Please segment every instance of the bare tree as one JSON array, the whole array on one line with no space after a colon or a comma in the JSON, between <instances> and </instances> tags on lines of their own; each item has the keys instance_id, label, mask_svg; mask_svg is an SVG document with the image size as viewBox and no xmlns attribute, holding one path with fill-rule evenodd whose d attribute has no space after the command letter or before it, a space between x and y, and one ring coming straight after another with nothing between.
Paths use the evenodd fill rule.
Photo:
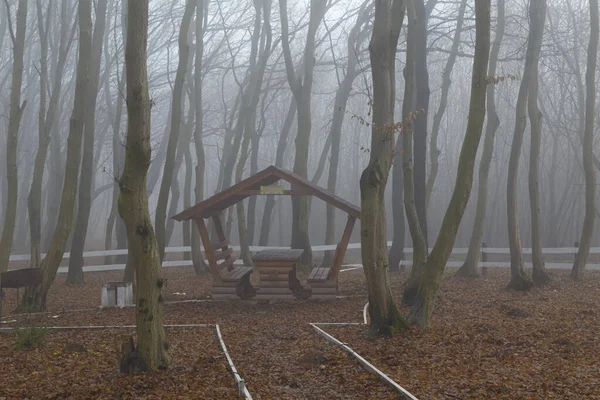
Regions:
<instances>
[{"instance_id":1,"label":"bare tree","mask_svg":"<svg viewBox=\"0 0 600 400\"><path fill-rule=\"evenodd\" d=\"M8 131L6 141L6 156L7 198L2 236L0 240L0 272L7 271L12 245L17 211L18 189L17 150L20 125L26 103L21 104L21 91L24 68L23 64L26 29L27 10L28 0L19 0L16 16L16 36L13 30L12 22L10 20L11 8L9 2L5 0L7 14L9 18L8 25L13 47L13 61Z\"/></svg>"},{"instance_id":2,"label":"bare tree","mask_svg":"<svg viewBox=\"0 0 600 400\"><path fill-rule=\"evenodd\" d=\"M385 189L393 158L394 145L395 57L398 40L405 12L405 2L401 0L376 0L372 35L369 47L373 87L373 107L370 159L360 178L361 206L361 254L368 290L370 324L369 331L373 334L392 334L400 330L408 328L408 324L399 311L392 296L389 278L389 265L387 252L385 198ZM407 0L410 9L413 0Z\"/></svg>"},{"instance_id":3,"label":"bare tree","mask_svg":"<svg viewBox=\"0 0 600 400\"><path fill-rule=\"evenodd\" d=\"M595 191L596 187L595 176L595 172L593 164L593 145L594 123L596 90L595 81L595 75L597 63L599 32L598 0L589 0L590 12L590 39L588 49L588 53L586 79L585 128L583 142L583 157L586 189L585 200L585 212L584 223L582 231L577 255L571 273L572 279L580 279L587 261L590 246L594 229L595 217Z\"/></svg>"},{"instance_id":4,"label":"bare tree","mask_svg":"<svg viewBox=\"0 0 600 400\"><path fill-rule=\"evenodd\" d=\"M92 41L90 79L86 107L83 150L83 156L81 168L77 214L70 255L67 280L67 284L78 284L83 283L83 255L85 242L87 235L90 214L91 212L94 175L94 151L96 116L96 106L100 76L100 70L105 29L108 0L99 0L96 6L96 17Z\"/></svg>"},{"instance_id":5,"label":"bare tree","mask_svg":"<svg viewBox=\"0 0 600 400\"><path fill-rule=\"evenodd\" d=\"M78 4L79 46L79 54L77 66L76 83L73 110L71 117L68 138L64 180L59 211L57 219L57 223L48 252L40 265L43 275L43 285L33 288L29 288L25 291L23 304L28 304L45 310L47 294L55 278L57 271L62 260L72 227L74 216L74 210L77 194L79 169L81 161L81 148L83 133L91 60L92 33L91 0L81 0Z\"/></svg>"},{"instance_id":6,"label":"bare tree","mask_svg":"<svg viewBox=\"0 0 600 400\"><path fill-rule=\"evenodd\" d=\"M416 20L417 25L416 28L415 39L417 42L415 49L415 99L416 97L415 109L423 111L421 115L417 117L414 123L414 128L415 134L413 138L414 157L413 164L413 175L415 194L415 204L417 213L425 241L428 243L427 204L426 186L427 174L427 138L428 134L427 130L429 110L430 91L429 84L429 76L427 58L428 48L427 44L428 32L428 17L425 5L425 0L415 0Z\"/></svg>"},{"instance_id":7,"label":"bare tree","mask_svg":"<svg viewBox=\"0 0 600 400\"><path fill-rule=\"evenodd\" d=\"M258 55L258 59L255 60L251 58L251 63L256 63L250 74L247 90L249 103L244 105L245 110L244 114L245 120L243 123L243 140L241 150L240 158L238 162L235 174L236 183L241 181L243 170L248 158L248 150L250 141L256 134L257 106L260 98L260 94L267 62L271 51L272 37L272 33L270 21L271 11L271 0L254 0L255 16L255 20L252 44L254 54ZM240 240L241 250L242 256L246 265L252 265L249 248L249 239L247 233L245 214L243 202L237 202L236 207L238 219L238 232ZM263 21L261 30L261 18Z\"/></svg>"},{"instance_id":8,"label":"bare tree","mask_svg":"<svg viewBox=\"0 0 600 400\"><path fill-rule=\"evenodd\" d=\"M105 248L110 249L112 245L113 232L116 233L117 248L126 248L126 233L123 221L118 216L118 203L119 189L116 177L120 175L124 163L125 151L121 141L121 123L123 112L123 102L126 80L125 76L126 70L126 65L124 61L120 70L119 65L119 56L114 56L116 76L117 78L117 90L116 103L113 110L113 102L108 80L105 81L105 100L108 114L111 120L112 134L112 150L113 154L112 161L112 175L115 179L114 180L111 209L108 219L105 235ZM117 19L120 15L121 25L121 40L125 49L125 45L127 32L127 16L128 0L121 1L121 14L115 12L114 33L114 46L118 47L118 38L116 32ZM131 263L128 262L124 273L123 282L133 282L134 278L134 272ZM108 52L108 42L104 45ZM108 58L108 53L106 53L104 58Z\"/></svg>"},{"instance_id":9,"label":"bare tree","mask_svg":"<svg viewBox=\"0 0 600 400\"><path fill-rule=\"evenodd\" d=\"M165 228L166 228L167 208L172 181L176 153L179 136L182 115L183 99L183 89L190 50L188 42L188 34L190 27L196 4L193 0L186 0L186 5L183 18L181 23L178 41L179 55L179 62L177 70L173 92L172 107L172 113L170 125L170 130L165 163L156 210L155 222L156 228L156 235L159 246L160 254L162 259L164 255L164 250L166 245Z\"/></svg>"},{"instance_id":10,"label":"bare tree","mask_svg":"<svg viewBox=\"0 0 600 400\"><path fill-rule=\"evenodd\" d=\"M345 74L342 79L338 79L338 86L334 102L334 106L329 138L331 138L331 154L328 173L327 190L332 193L336 192L338 174L343 122L346 114L348 101L352 90L352 86L354 81L361 71L358 57L360 52L360 46L367 37L369 31L365 26L370 16L371 10L366 1L362 5L354 25L348 36L347 47L347 64ZM326 213L326 220L325 243L331 245L335 244L335 208L331 204L327 204ZM333 259L333 252L326 252L322 265L327 265L331 263Z\"/></svg>"},{"instance_id":11,"label":"bare tree","mask_svg":"<svg viewBox=\"0 0 600 400\"><path fill-rule=\"evenodd\" d=\"M458 276L474 277L478 276L478 265L483 237L483 231L487 205L488 191L489 172L493 157L495 135L500 125L500 120L497 113L496 106L496 97L495 85L488 85L486 98L487 106L487 122L482 154L480 163L476 211L470 239L468 252L464 264L457 272ZM492 77L496 76L498 57L505 31L505 0L499 0L497 4L496 31L490 55L488 72L488 76Z\"/></svg>"},{"instance_id":12,"label":"bare tree","mask_svg":"<svg viewBox=\"0 0 600 400\"><path fill-rule=\"evenodd\" d=\"M438 138L442 119L446 110L448 102L448 95L451 85L451 77L457 56L461 38L461 34L463 29L464 17L467 1L461 0L458 13L455 33L449 55L442 76L442 83L440 103L434 116L431 134L430 151L431 166L430 173L427 180L426 187L426 202L428 206L432 194L439 169L439 161L440 151L438 147Z\"/></svg>"},{"instance_id":13,"label":"bare tree","mask_svg":"<svg viewBox=\"0 0 600 400\"><path fill-rule=\"evenodd\" d=\"M459 226L469 199L473 181L475 161L482 133L485 116L485 107L486 87L489 82L487 74L490 48L490 0L479 0L475 2L476 25L476 35L475 52L472 71L471 92L468 121L458 163L457 176L455 185L450 202L444 216L438 237L431 252L425 264L421 266L422 270L416 296L408 317L410 322L425 328L430 325L442 275L453 248Z\"/></svg>"},{"instance_id":14,"label":"bare tree","mask_svg":"<svg viewBox=\"0 0 600 400\"><path fill-rule=\"evenodd\" d=\"M134 265L137 279L136 294L136 319L138 342L138 350L147 370L165 369L169 364L169 357L166 348L162 309L162 297L161 293L164 282L162 274L161 258L156 237L151 223L146 190L146 178L151 159L150 134L151 104L148 92L147 77L148 0L128 1L128 23L126 53L127 99L128 124L125 165L119 183L120 191L119 212L126 225L129 255Z\"/></svg>"},{"instance_id":15,"label":"bare tree","mask_svg":"<svg viewBox=\"0 0 600 400\"><path fill-rule=\"evenodd\" d=\"M539 176L539 169L542 131L542 114L538 107L539 69L539 62L546 12L546 0L539 0L537 5L535 19L535 28L533 22L531 29L540 30L539 37L539 49L536 53L536 58L532 65L531 78L531 84L528 95L528 111L531 128L530 160L529 169L529 187L531 218L532 246L532 254L533 270L532 277L533 283L539 286L546 284L550 279L545 268L542 252L541 216L540 209ZM532 22L535 18L531 16Z\"/></svg>"},{"instance_id":16,"label":"bare tree","mask_svg":"<svg viewBox=\"0 0 600 400\"><path fill-rule=\"evenodd\" d=\"M276 151L275 162L275 166L280 167L282 166L288 139L289 133L290 132L296 115L297 109L295 100L292 96L281 131L279 135ZM268 196L265 202L265 206L261 223L261 228L259 242L259 246L267 246L269 238L272 213L275 205L275 196Z\"/></svg>"},{"instance_id":17,"label":"bare tree","mask_svg":"<svg viewBox=\"0 0 600 400\"><path fill-rule=\"evenodd\" d=\"M197 164L195 170L195 202L203 201L204 195L205 151L204 152L203 135L202 80L202 72L204 49L203 43L207 17L205 10L208 6L209 0L197 0L196 7L195 35L196 43L196 56L194 76L195 110L195 116L196 122L194 132L194 141ZM207 270L201 251L201 243L198 228L195 224L192 227L192 236L191 241L193 265L197 274Z\"/></svg>"},{"instance_id":18,"label":"bare tree","mask_svg":"<svg viewBox=\"0 0 600 400\"><path fill-rule=\"evenodd\" d=\"M404 71L405 81L405 90L403 104L403 117L401 134L402 138L402 162L404 198L404 206L413 244L413 261L410 276L405 285L402 301L403 305L412 305L417 294L420 279L419 275L427 258L427 242L419 218L416 206L416 199L413 169L414 161L413 141L414 129L412 116L416 85L416 50L418 33L417 32L417 15L413 3L408 3L408 14L407 53L406 66Z\"/></svg>"},{"instance_id":19,"label":"bare tree","mask_svg":"<svg viewBox=\"0 0 600 400\"><path fill-rule=\"evenodd\" d=\"M511 280L509 287L515 290L529 290L532 286L533 282L527 275L524 269L518 218L517 186L519 163L524 133L527 123L527 101L539 56L541 49L543 26L543 20L540 20L539 5L542 0L531 0L529 8L530 27L524 71L517 100L515 125L508 169L507 192L508 233L511 262Z\"/></svg>"},{"instance_id":20,"label":"bare tree","mask_svg":"<svg viewBox=\"0 0 600 400\"><path fill-rule=\"evenodd\" d=\"M288 23L287 0L279 0L282 32L282 45L288 81L297 105L298 119L298 126L297 135L295 141L296 149L293 172L306 178L308 173L308 160L311 129L311 92L313 80L315 61L314 57L316 32L326 12L327 0L311 0L309 25L304 52L304 69L301 78L296 75L290 48ZM293 196L292 201L293 206L292 227L292 248L299 248L304 250L301 262L305 265L312 265L312 251L308 234L309 214L309 198L305 196Z\"/></svg>"}]
</instances>

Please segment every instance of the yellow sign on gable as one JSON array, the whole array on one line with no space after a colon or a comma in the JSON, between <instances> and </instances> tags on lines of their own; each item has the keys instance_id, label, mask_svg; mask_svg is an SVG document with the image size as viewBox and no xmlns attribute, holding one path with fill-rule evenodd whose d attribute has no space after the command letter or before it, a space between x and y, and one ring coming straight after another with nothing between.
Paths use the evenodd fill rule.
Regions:
<instances>
[{"instance_id":1,"label":"yellow sign on gable","mask_svg":"<svg viewBox=\"0 0 600 400\"><path fill-rule=\"evenodd\" d=\"M284 194L284 190L282 186L261 186L260 189L260 194L263 195L267 195Z\"/></svg>"}]
</instances>

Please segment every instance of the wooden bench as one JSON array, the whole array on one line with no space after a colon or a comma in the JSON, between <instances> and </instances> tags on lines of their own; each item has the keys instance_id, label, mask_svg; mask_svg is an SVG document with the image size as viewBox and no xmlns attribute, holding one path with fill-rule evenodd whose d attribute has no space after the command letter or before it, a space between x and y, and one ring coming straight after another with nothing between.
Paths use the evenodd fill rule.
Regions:
<instances>
[{"instance_id":1,"label":"wooden bench","mask_svg":"<svg viewBox=\"0 0 600 400\"><path fill-rule=\"evenodd\" d=\"M236 282L240 280L245 276L252 273L254 269L253 267L249 267L241 265L239 266L235 266L233 269L225 271L221 270L221 280L228 282L234 281Z\"/></svg>"},{"instance_id":2,"label":"wooden bench","mask_svg":"<svg viewBox=\"0 0 600 400\"><path fill-rule=\"evenodd\" d=\"M2 313L3 288L13 288L17 290L17 309L19 306L19 288L34 287L42 284L43 279L43 275L41 270L37 268L26 268L24 269L12 270L0 274L0 317Z\"/></svg>"},{"instance_id":3,"label":"wooden bench","mask_svg":"<svg viewBox=\"0 0 600 400\"><path fill-rule=\"evenodd\" d=\"M250 283L250 276L255 267L234 264L238 257L237 255L233 255L232 249L227 247L228 243L219 243L214 246L225 247L227 248L215 252L215 261L224 260L220 263L216 263L219 271L219 275L213 279L213 284L211 292L213 299L234 299L238 298L247 299L254 297L256 290Z\"/></svg>"},{"instance_id":4,"label":"wooden bench","mask_svg":"<svg viewBox=\"0 0 600 400\"><path fill-rule=\"evenodd\" d=\"M330 279L331 267L313 267L308 277L307 281L311 289L311 298L324 299L335 299L338 287L337 283L337 279Z\"/></svg>"},{"instance_id":5,"label":"wooden bench","mask_svg":"<svg viewBox=\"0 0 600 400\"><path fill-rule=\"evenodd\" d=\"M301 295L303 289L299 281L296 276L295 266L304 250L296 249L269 249L261 251L254 256L253 259L260 277L260 288L257 293L256 299L269 300L273 299L282 300L291 300Z\"/></svg>"}]
</instances>

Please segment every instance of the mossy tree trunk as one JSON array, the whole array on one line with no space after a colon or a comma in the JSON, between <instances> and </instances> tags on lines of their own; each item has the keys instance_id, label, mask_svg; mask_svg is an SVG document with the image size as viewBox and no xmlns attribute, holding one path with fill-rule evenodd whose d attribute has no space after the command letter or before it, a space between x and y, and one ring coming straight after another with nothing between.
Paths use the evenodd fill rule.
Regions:
<instances>
[{"instance_id":1,"label":"mossy tree trunk","mask_svg":"<svg viewBox=\"0 0 600 400\"><path fill-rule=\"evenodd\" d=\"M485 108L486 88L489 81L487 75L490 47L490 0L479 0L475 3L476 25L475 52L472 72L471 95L466 133L464 138L458 163L457 176L453 193L448 207L444 216L438 237L426 262L423 266L416 296L408 317L410 322L424 328L430 325L443 271L452 251L460 223L469 199L473 181L474 169L477 152L482 134L485 117Z\"/></svg>"},{"instance_id":2,"label":"mossy tree trunk","mask_svg":"<svg viewBox=\"0 0 600 400\"><path fill-rule=\"evenodd\" d=\"M96 109L103 44L108 0L99 0L96 6L96 17L92 41L90 78L87 98L84 133L83 156L80 175L79 194L76 220L68 267L67 284L79 284L84 282L83 269L84 260L83 256L92 204L92 195L94 179L94 156Z\"/></svg>"},{"instance_id":3,"label":"mossy tree trunk","mask_svg":"<svg viewBox=\"0 0 600 400\"><path fill-rule=\"evenodd\" d=\"M479 171L477 199L476 211L470 239L468 251L465 262L457 272L457 276L470 277L477 277L479 273L478 265L481 252L483 237L483 233L487 204L489 174L494 148L495 134L500 125L500 121L496 110L495 91L495 85L488 85L486 98L487 106L487 123ZM499 0L497 4L496 32L490 55L488 72L488 76L492 77L496 75L496 70L498 61L498 57L505 31L505 0Z\"/></svg>"},{"instance_id":4,"label":"mossy tree trunk","mask_svg":"<svg viewBox=\"0 0 600 400\"><path fill-rule=\"evenodd\" d=\"M24 294L23 303L41 309L45 309L47 294L56 276L57 271L62 260L72 228L77 195L79 169L81 162L81 152L84 124L86 112L89 79L91 64L92 30L92 21L91 0L81 0L78 4L79 46L79 53L77 67L73 110L70 121L64 179L60 204L56 225L48 251L40 266L43 274L43 284L34 288L28 288Z\"/></svg>"},{"instance_id":5,"label":"mossy tree trunk","mask_svg":"<svg viewBox=\"0 0 600 400\"><path fill-rule=\"evenodd\" d=\"M170 364L166 348L162 307L163 298L161 293L164 282L162 273L161 258L150 217L146 187L147 174L151 160L151 144L150 135L151 105L148 91L147 74L148 0L136 0L128 2L128 25L126 53L127 97L128 124L125 162L122 175L119 181L120 192L119 201L119 212L125 223L127 231L129 257L134 265L137 279L136 292L136 320L139 352L149 371L165 368Z\"/></svg>"},{"instance_id":6,"label":"mossy tree trunk","mask_svg":"<svg viewBox=\"0 0 600 400\"><path fill-rule=\"evenodd\" d=\"M21 103L21 93L24 63L24 54L28 0L19 0L16 19L16 36L11 25L10 30L13 49L13 63L8 124L8 132L6 138L6 154L7 197L4 215L4 224L0 241L0 272L7 272L13 240L17 212L18 190L17 150L20 122L27 102ZM11 12L7 1L6 6L6 13Z\"/></svg>"},{"instance_id":7,"label":"mossy tree trunk","mask_svg":"<svg viewBox=\"0 0 600 400\"><path fill-rule=\"evenodd\" d=\"M590 39L588 47L588 53L586 79L585 125L583 143L583 159L585 178L585 189L586 193L585 202L585 212L584 223L581 235L579 249L573 266L571 272L571 279L580 279L586 264L593 234L596 215L595 214L595 189L596 191L595 172L593 162L593 142L596 90L595 81L595 75L597 64L599 33L598 0L589 0L590 12Z\"/></svg>"},{"instance_id":8,"label":"mossy tree trunk","mask_svg":"<svg viewBox=\"0 0 600 400\"><path fill-rule=\"evenodd\" d=\"M376 0L373 27L369 48L373 85L373 107L370 160L360 179L361 207L361 256L367 282L370 322L369 332L374 335L390 335L409 327L396 305L391 292L389 277L389 267L386 230L385 189L393 158L395 129L394 120L395 88L395 57L398 40L405 12L405 2L401 0Z\"/></svg>"}]
</instances>

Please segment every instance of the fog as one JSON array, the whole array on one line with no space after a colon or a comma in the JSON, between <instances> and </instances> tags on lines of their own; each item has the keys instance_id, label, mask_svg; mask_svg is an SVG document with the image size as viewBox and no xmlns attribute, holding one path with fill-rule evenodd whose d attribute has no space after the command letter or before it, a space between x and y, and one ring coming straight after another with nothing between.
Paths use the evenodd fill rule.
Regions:
<instances>
[{"instance_id":1,"label":"fog","mask_svg":"<svg viewBox=\"0 0 600 400\"><path fill-rule=\"evenodd\" d=\"M291 171L295 164L299 112L294 114L291 126L285 124L289 111L296 109L282 44L282 26L279 1L205 0L201 70L202 107L201 136L205 154L204 199L237 181L236 172L245 178L277 162L277 150L285 147L280 166ZM549 0L539 66L539 107L543 115L539 178L543 247L571 247L581 234L585 200L582 146L586 60L590 21L586 0ZM78 42L76 0L30 0L27 14L21 104L26 104L22 114L17 146L18 197L12 254L29 254L31 241L28 202L39 145L40 119L40 102L45 116L54 100L57 114L49 133L49 147L43 170L41 201L41 251L47 250L56 222L64 177L68 133L74 98ZM353 0L329 0L315 34L314 67L310 99L310 127L307 178L320 186L328 187L333 149L338 146L331 128L336 111L341 109L335 98L347 75L349 62L356 64L341 127L335 194L360 206L359 178L369 159L371 128L371 75L368 49L373 11L370 3ZM124 5L122 0L94 0L92 17L96 25L100 3L107 4L97 95L91 178L93 199L84 250L125 247L116 206L117 187L114 182L121 172L127 123L124 83ZM148 49L149 87L152 104L152 161L148 177L149 207L154 219L166 160L179 58L178 37L185 10L184 0L152 0L150 6ZM466 3L455 62L451 71L447 106L441 118L438 141L439 169L427 208L428 242L436 238L454 186L460 149L467 124L475 35L473 2ZM507 79L495 85L499 121L491 166L483 240L490 247L508 246L506 192L508 167L520 80ZM190 51L183 87L181 120L167 218L196 203L194 187L198 159L194 133L198 122L194 117L195 15L186 36ZM427 176L431 173L430 141L432 126L441 101L444 69L452 52L461 1L427 1L427 67L430 95L428 112L418 118L427 118ZM497 76L523 76L528 31L528 1L519 0L506 3L506 28L498 59ZM9 0L0 9L0 159L5 164L13 61L13 37L18 1ZM293 72L306 86L305 65L314 59L305 59L310 17L308 0L287 0L288 45ZM528 124L522 149L518 179L519 224L523 246L530 247L531 230L528 185L530 137ZM268 244L286 247L291 242L292 204L289 197L277 197L271 220ZM311 203L309 229L311 245L325 244L326 206L316 198ZM266 197L258 196L254 205L244 200L251 245L259 245ZM468 247L475 214L479 161L477 157L473 190L454 247ZM403 100L406 31L403 27L397 53L396 117L400 118ZM265 18L259 19L256 27L254 3L270 6L271 47L266 49ZM169 221L166 230L172 229L168 247L189 244L182 231L191 226ZM250 98L256 98L255 122L249 132L241 128L241 116ZM388 238L392 239L392 209L404 205L392 203L392 175L387 184ZM233 243L239 242L235 206L225 218ZM6 217L8 190L7 170L2 167L2 224ZM258 96L253 94L252 84L264 55L266 62ZM41 100L42 52L46 52L46 100ZM338 211L335 221L336 239L343 230L346 215ZM496 2L492 2L492 39L496 28ZM70 40L63 69L58 56ZM39 24L47 35L47 50L43 50ZM596 114L594 150L597 142L600 114ZM57 78L63 83L59 95L54 96ZM597 243L600 228L596 225L592 243ZM350 242L360 241L357 228ZM410 234L406 233L406 246L411 247Z\"/></svg>"}]
</instances>

